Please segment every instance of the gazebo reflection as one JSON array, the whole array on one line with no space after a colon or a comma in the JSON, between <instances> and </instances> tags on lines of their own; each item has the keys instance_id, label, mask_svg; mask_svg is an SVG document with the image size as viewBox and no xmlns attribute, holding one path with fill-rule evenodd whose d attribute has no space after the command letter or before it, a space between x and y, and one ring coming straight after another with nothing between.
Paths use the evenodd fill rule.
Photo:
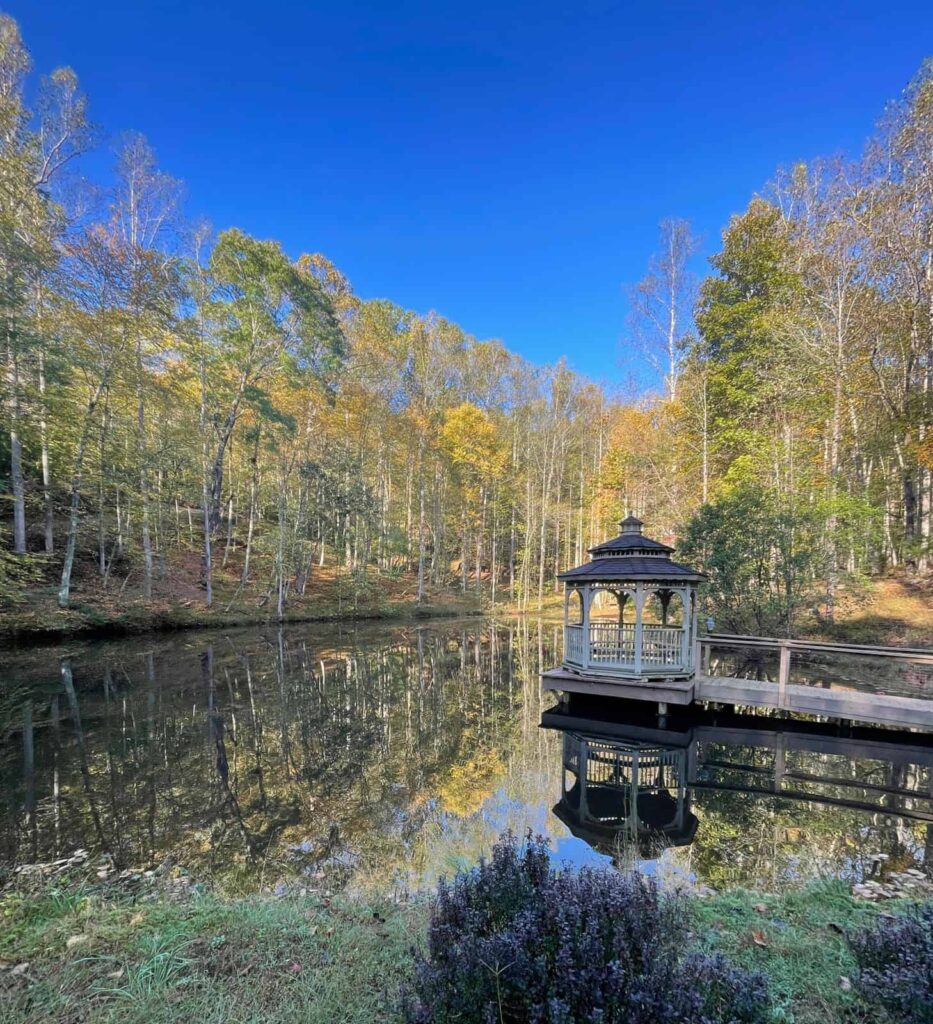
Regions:
<instances>
[{"instance_id":1,"label":"gazebo reflection","mask_svg":"<svg viewBox=\"0 0 933 1024\"><path fill-rule=\"evenodd\" d=\"M690 845L696 833L699 821L690 809L690 797L687 787L687 749L641 744L569 731L563 737L562 797L552 811L573 834L598 851L616 858L623 849L637 850L639 857L647 858L657 856L663 848Z\"/></svg>"}]
</instances>

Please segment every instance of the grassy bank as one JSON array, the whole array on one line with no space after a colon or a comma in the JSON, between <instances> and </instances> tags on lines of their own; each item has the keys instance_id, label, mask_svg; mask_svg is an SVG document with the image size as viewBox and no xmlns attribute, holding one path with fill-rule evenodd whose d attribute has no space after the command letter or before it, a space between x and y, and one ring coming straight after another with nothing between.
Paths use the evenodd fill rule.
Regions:
<instances>
[{"instance_id":1,"label":"grassy bank","mask_svg":"<svg viewBox=\"0 0 933 1024\"><path fill-rule=\"evenodd\" d=\"M928 647L933 643L933 577L913 579L882 579L857 587L851 587L844 592L833 623L823 623L819 633L826 639L838 642Z\"/></svg>"},{"instance_id":2,"label":"grassy bank","mask_svg":"<svg viewBox=\"0 0 933 1024\"><path fill-rule=\"evenodd\" d=\"M880 907L852 897L847 884L840 881L821 881L777 895L736 889L694 902L695 928L698 943L705 949L726 954L735 964L767 972L775 1005L775 1019L800 1024L849 1024L861 1020L877 1020L876 1011L865 1007L850 986L857 966L844 933L860 930L893 907L904 909L906 901L895 901Z\"/></svg>"},{"instance_id":3,"label":"grassy bank","mask_svg":"<svg viewBox=\"0 0 933 1024\"><path fill-rule=\"evenodd\" d=\"M316 894L228 898L189 886L180 892L167 887L132 893L85 878L6 889L0 896L0 1009L3 1021L99 1024L106 1022L297 1022L308 1023L399 1021L398 986L412 975L414 949L422 947L429 906L423 899L403 903ZM767 971L774 1000L774 1019L805 1024L839 1024L878 1019L849 985L856 967L844 933L862 928L904 901L879 907L853 898L844 882L820 882L779 895L737 890L691 900L694 942L703 950L721 952L742 966Z\"/></svg>"},{"instance_id":4,"label":"grassy bank","mask_svg":"<svg viewBox=\"0 0 933 1024\"><path fill-rule=\"evenodd\" d=\"M412 968L412 946L423 930L425 907L315 896L224 898L209 893L174 899L163 893L144 900L73 883L46 886L40 893L6 892L0 900L0 1019L5 1021L91 1023L196 1021L200 1024L271 1021L329 1024L393 1020L399 984Z\"/></svg>"}]
</instances>

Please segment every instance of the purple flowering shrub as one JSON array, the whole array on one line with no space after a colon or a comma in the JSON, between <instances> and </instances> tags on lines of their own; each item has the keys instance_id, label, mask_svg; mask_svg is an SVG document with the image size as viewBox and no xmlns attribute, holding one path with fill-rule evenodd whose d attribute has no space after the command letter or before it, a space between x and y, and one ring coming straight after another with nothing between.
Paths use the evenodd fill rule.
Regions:
<instances>
[{"instance_id":1,"label":"purple flowering shrub","mask_svg":"<svg viewBox=\"0 0 933 1024\"><path fill-rule=\"evenodd\" d=\"M855 986L866 1001L887 1010L891 1018L903 1024L931 1024L933 1020L933 903L929 903L911 912L894 918L882 919L872 927L849 936L849 943L859 967Z\"/></svg>"},{"instance_id":2,"label":"purple flowering shrub","mask_svg":"<svg viewBox=\"0 0 933 1024\"><path fill-rule=\"evenodd\" d=\"M756 1024L769 1018L769 1002L765 977L730 965L723 957L688 952L688 917L682 898L662 894L652 879L605 870L557 871L550 866L546 841L529 837L522 846L508 833L493 849L492 859L440 886L429 929L429 954L418 962L413 990L405 994L404 1009L408 1024L656 1024Z\"/></svg>"}]
</instances>

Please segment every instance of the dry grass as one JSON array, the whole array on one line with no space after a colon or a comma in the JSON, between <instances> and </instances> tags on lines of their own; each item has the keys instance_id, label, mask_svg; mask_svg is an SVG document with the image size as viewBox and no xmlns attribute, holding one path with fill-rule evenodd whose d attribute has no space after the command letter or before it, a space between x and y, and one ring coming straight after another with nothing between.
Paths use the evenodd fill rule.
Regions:
<instances>
[{"instance_id":1,"label":"dry grass","mask_svg":"<svg viewBox=\"0 0 933 1024\"><path fill-rule=\"evenodd\" d=\"M824 623L820 631L826 638L840 642L928 647L933 646L933 577L910 580L893 578L878 580L859 587L851 587L841 596L834 624Z\"/></svg>"}]
</instances>

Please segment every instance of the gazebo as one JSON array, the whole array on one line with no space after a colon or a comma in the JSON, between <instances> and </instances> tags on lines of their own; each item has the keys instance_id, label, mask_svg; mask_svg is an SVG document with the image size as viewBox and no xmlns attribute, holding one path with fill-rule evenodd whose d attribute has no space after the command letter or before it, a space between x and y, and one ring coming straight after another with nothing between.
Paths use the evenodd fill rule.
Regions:
<instances>
[{"instance_id":1,"label":"gazebo","mask_svg":"<svg viewBox=\"0 0 933 1024\"><path fill-rule=\"evenodd\" d=\"M566 586L564 609L564 670L586 677L634 680L691 679L695 672L695 641L697 634L697 586L706 576L688 566L670 560L673 548L642 535L642 521L630 515L620 523L620 535L589 550L592 560L558 575Z\"/></svg>"},{"instance_id":2,"label":"gazebo","mask_svg":"<svg viewBox=\"0 0 933 1024\"><path fill-rule=\"evenodd\" d=\"M699 822L691 810L687 778L687 749L619 740L574 732L565 732L563 738L563 765L561 797L553 812L574 834L598 851L617 859L622 847L629 843L644 858L656 857L662 848L688 845L694 839Z\"/></svg>"}]
</instances>

